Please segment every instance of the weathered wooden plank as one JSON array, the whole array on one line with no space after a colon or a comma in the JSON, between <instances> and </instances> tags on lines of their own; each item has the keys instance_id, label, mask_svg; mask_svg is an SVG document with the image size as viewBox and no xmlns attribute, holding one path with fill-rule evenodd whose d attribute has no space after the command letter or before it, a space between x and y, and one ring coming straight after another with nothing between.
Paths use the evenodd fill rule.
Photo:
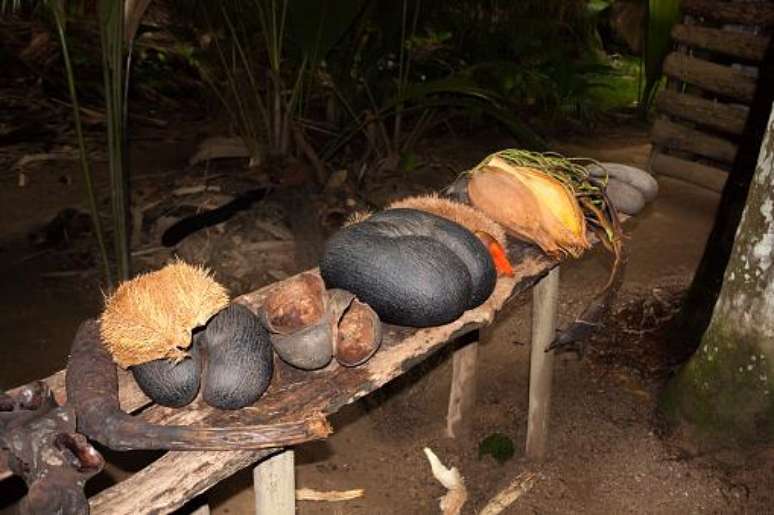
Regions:
<instances>
[{"instance_id":1,"label":"weathered wooden plank","mask_svg":"<svg viewBox=\"0 0 774 515\"><path fill-rule=\"evenodd\" d=\"M724 186L728 176L728 173L720 169L699 163L693 162L656 151L652 156L650 168L653 174L675 178L720 193Z\"/></svg>"},{"instance_id":2,"label":"weathered wooden plank","mask_svg":"<svg viewBox=\"0 0 774 515\"><path fill-rule=\"evenodd\" d=\"M90 505L92 515L143 514L159 514L172 512L190 499L198 495L238 471L249 466L264 457L274 454L277 450L250 451L169 452L149 466L114 486L91 498Z\"/></svg>"},{"instance_id":3,"label":"weathered wooden plank","mask_svg":"<svg viewBox=\"0 0 774 515\"><path fill-rule=\"evenodd\" d=\"M509 259L518 264L514 278L500 278L492 295L482 306L467 312L457 320L444 326L421 329L385 326L383 347L370 361L360 367L348 368L333 364L318 372L302 372L276 360L275 376L268 391L254 406L231 412L217 410L206 405L199 399L184 409L171 409L153 405L139 416L153 422L171 424L202 424L225 427L250 423L254 424L295 420L307 413L329 414L375 390L419 363L452 340L491 323L497 311L513 296L528 289L541 277L557 264L536 248L522 243L514 243L509 246ZM233 472L250 464L265 454L242 451L227 452L171 452L147 467L139 474L99 494L93 501L98 508L110 506L112 514L135 513L140 501L144 512L161 513L173 509ZM269 291L268 287L241 297L236 300L254 310L258 308ZM154 483L153 494L138 496L126 495L127 491L142 491L146 483ZM188 473L196 474L190 485L185 483L178 493L178 475ZM208 478L199 478L199 467L217 478L211 482Z\"/></svg>"},{"instance_id":4,"label":"weathered wooden plank","mask_svg":"<svg viewBox=\"0 0 774 515\"><path fill-rule=\"evenodd\" d=\"M710 50L719 54L735 57L746 60L762 61L771 37L750 33L712 28L695 25L677 24L672 31L672 38L677 42L695 48Z\"/></svg>"},{"instance_id":5,"label":"weathered wooden plank","mask_svg":"<svg viewBox=\"0 0 774 515\"><path fill-rule=\"evenodd\" d=\"M711 20L728 23L767 27L774 26L774 7L771 2L733 2L713 0L681 0L681 9L683 13L696 15Z\"/></svg>"},{"instance_id":6,"label":"weathered wooden plank","mask_svg":"<svg viewBox=\"0 0 774 515\"><path fill-rule=\"evenodd\" d=\"M264 460L255 467L253 473L255 501L255 515L295 515L295 489L294 450L287 449Z\"/></svg>"},{"instance_id":7,"label":"weathered wooden plank","mask_svg":"<svg viewBox=\"0 0 774 515\"><path fill-rule=\"evenodd\" d=\"M655 122L651 131L651 141L655 144L671 149L687 152L725 163L732 163L737 153L737 145L726 140L664 119L660 119Z\"/></svg>"},{"instance_id":8,"label":"weathered wooden plank","mask_svg":"<svg viewBox=\"0 0 774 515\"><path fill-rule=\"evenodd\" d=\"M532 326L530 366L528 423L526 445L526 457L534 461L543 461L546 457L553 371L554 352L544 352L556 335L556 319L558 302L560 269L556 267L536 285L533 291Z\"/></svg>"},{"instance_id":9,"label":"weathered wooden plank","mask_svg":"<svg viewBox=\"0 0 774 515\"><path fill-rule=\"evenodd\" d=\"M660 112L714 129L736 135L742 134L748 113L747 109L665 89L660 92L656 98L655 103L656 109Z\"/></svg>"},{"instance_id":10,"label":"weathered wooden plank","mask_svg":"<svg viewBox=\"0 0 774 515\"><path fill-rule=\"evenodd\" d=\"M485 330L480 330L469 334L470 338L461 342L461 346L454 352L452 362L452 375L448 405L446 435L451 438L457 438L470 428L470 418L476 402L477 363L479 343L479 339Z\"/></svg>"},{"instance_id":11,"label":"weathered wooden plank","mask_svg":"<svg viewBox=\"0 0 774 515\"><path fill-rule=\"evenodd\" d=\"M668 55L664 62L664 73L669 77L698 87L704 90L748 103L752 101L756 86L756 79L731 67L710 62L678 52L673 52Z\"/></svg>"}]
</instances>

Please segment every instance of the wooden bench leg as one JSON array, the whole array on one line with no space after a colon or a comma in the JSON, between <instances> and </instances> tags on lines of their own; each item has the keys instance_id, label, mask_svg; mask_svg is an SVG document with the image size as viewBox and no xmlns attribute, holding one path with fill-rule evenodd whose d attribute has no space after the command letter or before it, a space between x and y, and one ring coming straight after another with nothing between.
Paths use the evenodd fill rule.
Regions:
<instances>
[{"instance_id":1,"label":"wooden bench leg","mask_svg":"<svg viewBox=\"0 0 774 515\"><path fill-rule=\"evenodd\" d=\"M254 468L253 473L255 500L255 515L295 515L295 486L294 453L293 449L288 449L271 456L261 462Z\"/></svg>"},{"instance_id":2,"label":"wooden bench leg","mask_svg":"<svg viewBox=\"0 0 774 515\"><path fill-rule=\"evenodd\" d=\"M190 513L192 514L190 515L211 515L211 511L209 505L207 504L203 504Z\"/></svg>"},{"instance_id":3,"label":"wooden bench leg","mask_svg":"<svg viewBox=\"0 0 774 515\"><path fill-rule=\"evenodd\" d=\"M555 337L559 284L559 267L557 266L533 288L532 329L530 360L529 395L528 422L526 445L526 455L529 460L540 461L545 459L547 443L554 356L553 352L546 353L545 349Z\"/></svg>"},{"instance_id":4,"label":"wooden bench leg","mask_svg":"<svg viewBox=\"0 0 774 515\"><path fill-rule=\"evenodd\" d=\"M453 355L452 366L452 377L447 415L447 424L446 433L449 438L458 438L469 428L471 414L475 406L476 396L477 361L480 331L475 331L460 337L459 346Z\"/></svg>"}]
</instances>

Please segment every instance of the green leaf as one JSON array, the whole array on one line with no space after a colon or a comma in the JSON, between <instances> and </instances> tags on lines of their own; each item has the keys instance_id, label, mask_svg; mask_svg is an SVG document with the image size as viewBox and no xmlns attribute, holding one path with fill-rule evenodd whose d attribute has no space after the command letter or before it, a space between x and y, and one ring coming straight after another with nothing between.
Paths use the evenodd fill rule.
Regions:
<instances>
[{"instance_id":1,"label":"green leaf","mask_svg":"<svg viewBox=\"0 0 774 515\"><path fill-rule=\"evenodd\" d=\"M641 109L643 113L647 112L662 77L662 68L664 59L671 49L671 29L680 17L680 0L649 0L648 21L643 59L645 83L640 101Z\"/></svg>"},{"instance_id":2,"label":"green leaf","mask_svg":"<svg viewBox=\"0 0 774 515\"><path fill-rule=\"evenodd\" d=\"M499 464L502 464L514 456L515 450L513 442L509 437L501 433L493 433L482 440L479 445L479 458L488 455L492 456Z\"/></svg>"}]
</instances>

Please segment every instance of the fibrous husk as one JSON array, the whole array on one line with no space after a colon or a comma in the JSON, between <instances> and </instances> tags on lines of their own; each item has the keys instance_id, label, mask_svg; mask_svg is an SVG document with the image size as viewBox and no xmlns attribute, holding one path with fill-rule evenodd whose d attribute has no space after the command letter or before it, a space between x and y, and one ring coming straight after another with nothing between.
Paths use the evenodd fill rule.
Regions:
<instances>
[{"instance_id":1,"label":"fibrous husk","mask_svg":"<svg viewBox=\"0 0 774 515\"><path fill-rule=\"evenodd\" d=\"M418 209L450 220L466 228L475 234L481 232L491 236L504 248L506 244L505 232L502 226L489 217L483 212L465 204L441 197L436 194L414 196L398 200L389 205L387 209L404 208Z\"/></svg>"},{"instance_id":2,"label":"fibrous husk","mask_svg":"<svg viewBox=\"0 0 774 515\"><path fill-rule=\"evenodd\" d=\"M208 320L228 304L230 298L225 288L212 278L211 273L204 268L177 261L159 270L138 276L121 284L105 301L106 305L100 319L100 330L103 341L117 364L124 368L163 358L178 361L188 355L185 351L191 344L193 328L204 326Z\"/></svg>"},{"instance_id":3,"label":"fibrous husk","mask_svg":"<svg viewBox=\"0 0 774 515\"><path fill-rule=\"evenodd\" d=\"M586 236L586 224L584 215L573 193L565 184L541 170L525 166L517 166L495 155L485 161L473 171L468 186L468 193L474 205L517 237L535 243L550 255L569 254L576 257L591 246Z\"/></svg>"}]
</instances>

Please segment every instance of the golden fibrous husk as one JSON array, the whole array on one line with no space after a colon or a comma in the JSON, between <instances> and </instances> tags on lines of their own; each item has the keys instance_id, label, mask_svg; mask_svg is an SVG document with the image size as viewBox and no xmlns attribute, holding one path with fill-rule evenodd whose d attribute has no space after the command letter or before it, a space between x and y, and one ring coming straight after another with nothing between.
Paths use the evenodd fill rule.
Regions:
<instances>
[{"instance_id":1,"label":"golden fibrous husk","mask_svg":"<svg viewBox=\"0 0 774 515\"><path fill-rule=\"evenodd\" d=\"M495 154L486 159L472 171L468 186L468 194L473 205L517 237L535 243L549 255L569 254L576 257L591 246L586 236L586 224L584 215L572 190L564 183L545 171L527 166L519 166Z\"/></svg>"},{"instance_id":2,"label":"golden fibrous husk","mask_svg":"<svg viewBox=\"0 0 774 515\"><path fill-rule=\"evenodd\" d=\"M103 341L117 364L124 368L163 358L179 360L187 355L185 350L191 345L193 328L205 325L210 318L227 306L229 299L226 289L214 279L208 269L178 261L156 271L140 275L119 285L113 294L106 298L104 310L100 318L100 330Z\"/></svg>"}]
</instances>

